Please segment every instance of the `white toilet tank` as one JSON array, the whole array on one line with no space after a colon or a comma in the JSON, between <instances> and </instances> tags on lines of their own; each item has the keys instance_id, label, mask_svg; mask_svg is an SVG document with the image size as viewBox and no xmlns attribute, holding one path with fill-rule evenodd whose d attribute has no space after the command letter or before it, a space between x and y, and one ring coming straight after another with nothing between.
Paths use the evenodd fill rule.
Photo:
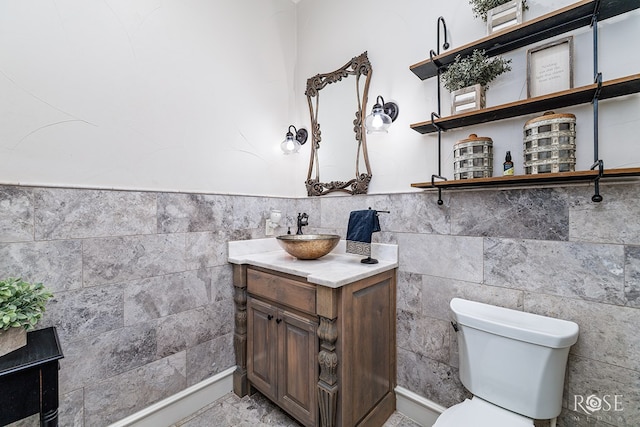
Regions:
<instances>
[{"instance_id":1,"label":"white toilet tank","mask_svg":"<svg viewBox=\"0 0 640 427\"><path fill-rule=\"evenodd\" d=\"M534 419L550 419L558 416L561 410L565 371L569 349L577 340L579 328L576 323L466 300L454 298L450 303L458 330L457 334L460 366L460 378L464 386L475 395L496 405Z\"/></svg>"}]
</instances>

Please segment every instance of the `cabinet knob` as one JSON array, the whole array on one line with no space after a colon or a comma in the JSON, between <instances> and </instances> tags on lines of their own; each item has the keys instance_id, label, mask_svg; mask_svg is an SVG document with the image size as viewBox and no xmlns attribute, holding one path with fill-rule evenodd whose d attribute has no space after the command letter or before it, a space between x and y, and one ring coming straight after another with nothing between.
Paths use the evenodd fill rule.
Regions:
<instances>
[{"instance_id":1,"label":"cabinet knob","mask_svg":"<svg viewBox=\"0 0 640 427\"><path fill-rule=\"evenodd\" d=\"M279 324L282 322L282 319L278 318L277 320L276 318L276 323Z\"/></svg>"},{"instance_id":2,"label":"cabinet knob","mask_svg":"<svg viewBox=\"0 0 640 427\"><path fill-rule=\"evenodd\" d=\"M268 320L272 320L273 319L273 315L269 314L267 317Z\"/></svg>"}]
</instances>

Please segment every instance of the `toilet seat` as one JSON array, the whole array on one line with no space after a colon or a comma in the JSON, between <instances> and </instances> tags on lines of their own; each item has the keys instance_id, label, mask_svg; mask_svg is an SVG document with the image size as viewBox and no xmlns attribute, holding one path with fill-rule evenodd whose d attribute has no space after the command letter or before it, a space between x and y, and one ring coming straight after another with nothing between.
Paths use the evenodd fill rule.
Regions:
<instances>
[{"instance_id":1,"label":"toilet seat","mask_svg":"<svg viewBox=\"0 0 640 427\"><path fill-rule=\"evenodd\" d=\"M499 407L477 397L474 397L470 400L468 399L449 408L438 417L433 427L494 427L498 426L503 427L530 427L534 425L533 419L528 418L523 416Z\"/></svg>"}]
</instances>

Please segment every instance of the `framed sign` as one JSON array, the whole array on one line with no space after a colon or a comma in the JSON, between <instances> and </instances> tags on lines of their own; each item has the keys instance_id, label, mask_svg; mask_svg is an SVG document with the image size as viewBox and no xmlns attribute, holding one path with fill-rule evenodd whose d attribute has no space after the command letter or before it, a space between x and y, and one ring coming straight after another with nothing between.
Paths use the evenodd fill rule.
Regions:
<instances>
[{"instance_id":1,"label":"framed sign","mask_svg":"<svg viewBox=\"0 0 640 427\"><path fill-rule=\"evenodd\" d=\"M527 50L527 93L528 97L535 97L565 90L573 88L573 36Z\"/></svg>"}]
</instances>

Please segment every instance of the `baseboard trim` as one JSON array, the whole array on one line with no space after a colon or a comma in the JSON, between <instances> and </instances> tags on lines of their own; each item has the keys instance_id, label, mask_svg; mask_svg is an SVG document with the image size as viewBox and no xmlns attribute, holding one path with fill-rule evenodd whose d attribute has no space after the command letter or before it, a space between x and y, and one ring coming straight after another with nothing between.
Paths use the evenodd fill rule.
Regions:
<instances>
[{"instance_id":1,"label":"baseboard trim","mask_svg":"<svg viewBox=\"0 0 640 427\"><path fill-rule=\"evenodd\" d=\"M395 388L396 398L396 405L397 411L411 419L423 427L431 427L435 422L439 415L447 409L440 405L402 387L398 386Z\"/></svg>"},{"instance_id":2,"label":"baseboard trim","mask_svg":"<svg viewBox=\"0 0 640 427\"><path fill-rule=\"evenodd\" d=\"M233 386L233 380L232 375L236 368L232 367L220 373L171 396L123 419L110 425L109 427L148 427L169 426L185 418L217 400L232 390Z\"/></svg>"},{"instance_id":3,"label":"baseboard trim","mask_svg":"<svg viewBox=\"0 0 640 427\"><path fill-rule=\"evenodd\" d=\"M214 402L232 390L233 386L233 373L236 368L232 367L220 373L171 396L123 419L110 425L109 427L148 427L169 426L195 413L204 407ZM397 411L410 418L423 427L431 427L437 418L446 408L398 385L395 389Z\"/></svg>"}]
</instances>

